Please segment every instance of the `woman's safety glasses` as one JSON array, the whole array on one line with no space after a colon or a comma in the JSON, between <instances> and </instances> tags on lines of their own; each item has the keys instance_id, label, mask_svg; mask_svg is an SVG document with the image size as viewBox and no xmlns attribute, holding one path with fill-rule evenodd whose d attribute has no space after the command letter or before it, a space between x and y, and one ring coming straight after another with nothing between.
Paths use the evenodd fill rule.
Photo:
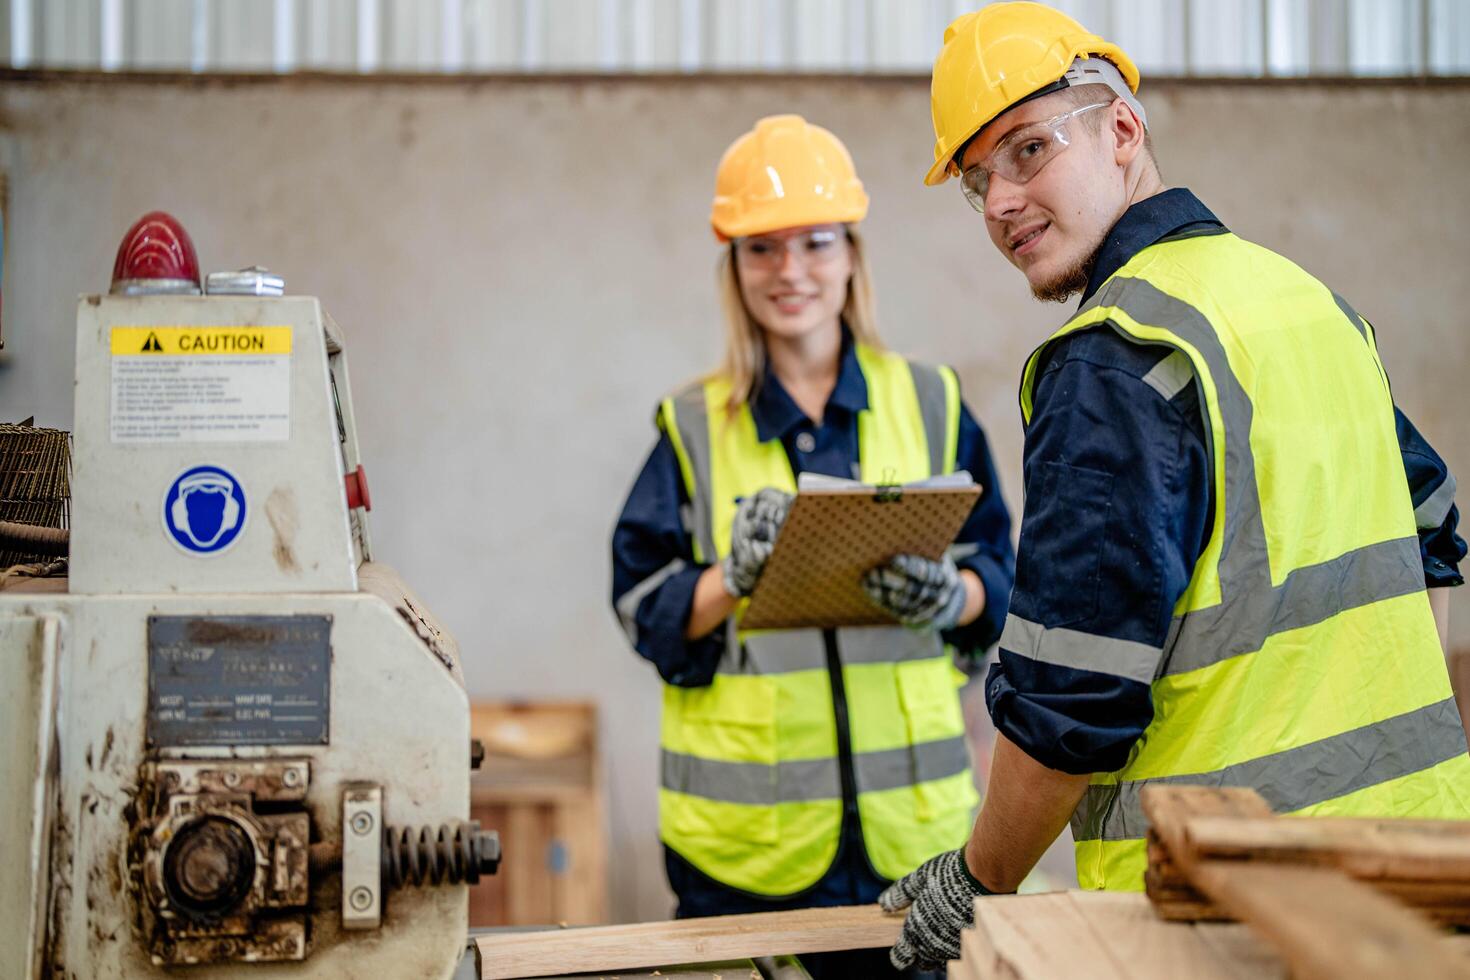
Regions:
<instances>
[{"instance_id":1,"label":"woman's safety glasses","mask_svg":"<svg viewBox=\"0 0 1470 980\"><path fill-rule=\"evenodd\" d=\"M1004 137L986 160L963 171L960 178L960 185L967 200L976 212L984 213L986 196L992 175L997 174L1014 184L1025 184L1070 145L1068 123L1074 117L1091 110L1109 106L1111 101L1084 106L1051 118L1021 127Z\"/></svg>"},{"instance_id":2,"label":"woman's safety glasses","mask_svg":"<svg viewBox=\"0 0 1470 980\"><path fill-rule=\"evenodd\" d=\"M736 239L733 244L736 257L744 267L763 271L770 271L781 268L789 251L805 267L824 265L839 256L847 233L839 225L831 228L814 228L796 234L779 237L771 236L755 236Z\"/></svg>"}]
</instances>

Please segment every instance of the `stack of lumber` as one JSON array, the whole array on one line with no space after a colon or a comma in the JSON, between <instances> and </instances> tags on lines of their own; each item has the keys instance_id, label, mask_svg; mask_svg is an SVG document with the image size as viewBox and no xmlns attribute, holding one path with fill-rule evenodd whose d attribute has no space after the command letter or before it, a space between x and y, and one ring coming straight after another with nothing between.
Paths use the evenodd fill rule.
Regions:
<instances>
[{"instance_id":1,"label":"stack of lumber","mask_svg":"<svg viewBox=\"0 0 1470 980\"><path fill-rule=\"evenodd\" d=\"M1470 978L1470 960L1449 951L1431 921L1470 925L1470 822L1275 817L1254 790L1154 785L1145 789L1141 802L1150 823L1150 865L1145 882L1161 914L1173 918L1231 918L1243 921L1278 950L1297 978L1324 978L1400 976Z\"/></svg>"},{"instance_id":2,"label":"stack of lumber","mask_svg":"<svg viewBox=\"0 0 1470 980\"><path fill-rule=\"evenodd\" d=\"M975 927L963 933L961 960L949 964L949 980L1193 980L1283 980L1297 976L1285 958L1253 928L1239 923L1207 922L1165 922L1155 915L1147 898L1142 894L1070 891L1030 895L987 897L977 901ZM1433 943L1449 958L1458 959L1470 968L1470 937L1437 937ZM1384 970L1378 977L1419 977L1406 968Z\"/></svg>"},{"instance_id":3,"label":"stack of lumber","mask_svg":"<svg viewBox=\"0 0 1470 980\"><path fill-rule=\"evenodd\" d=\"M1146 889L1161 918L1184 921L1237 918L1228 909L1202 894L1172 855L1180 852L1197 865L1203 861L1265 862L1334 869L1446 925L1470 926L1470 821L1446 821L1276 817L1259 795L1248 789L1215 790L1180 787L1148 790L1145 805L1151 819ZM1172 835L1172 843L1165 842L1163 834Z\"/></svg>"},{"instance_id":4,"label":"stack of lumber","mask_svg":"<svg viewBox=\"0 0 1470 980\"><path fill-rule=\"evenodd\" d=\"M607 920L607 830L594 705L580 702L481 702L471 705L471 734L485 746L485 758L471 780L471 816L500 834L503 858L498 874L484 878L471 889L470 926L589 925Z\"/></svg>"},{"instance_id":5,"label":"stack of lumber","mask_svg":"<svg viewBox=\"0 0 1470 980\"><path fill-rule=\"evenodd\" d=\"M1146 896L1079 892L983 898L977 901L975 927L963 936L961 961L949 965L952 980L1054 980L1080 976L1140 980L1183 976L1208 978L1289 977L1299 980L1366 980L1394 976L1470 980L1470 937L1453 937L1435 925L1470 925L1470 822L1277 817L1254 790L1153 785L1141 799L1150 824Z\"/></svg>"}]
</instances>

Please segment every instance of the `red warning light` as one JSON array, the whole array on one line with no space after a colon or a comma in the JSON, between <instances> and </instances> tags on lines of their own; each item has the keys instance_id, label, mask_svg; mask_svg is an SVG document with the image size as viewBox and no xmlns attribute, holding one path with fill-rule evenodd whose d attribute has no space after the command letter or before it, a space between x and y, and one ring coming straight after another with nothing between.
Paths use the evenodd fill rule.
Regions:
<instances>
[{"instance_id":1,"label":"red warning light","mask_svg":"<svg viewBox=\"0 0 1470 980\"><path fill-rule=\"evenodd\" d=\"M202 293L199 265L193 244L188 234L177 220L166 212L155 211L144 215L128 231L119 246L115 261L110 292L114 294L134 295L153 294L198 294Z\"/></svg>"}]
</instances>

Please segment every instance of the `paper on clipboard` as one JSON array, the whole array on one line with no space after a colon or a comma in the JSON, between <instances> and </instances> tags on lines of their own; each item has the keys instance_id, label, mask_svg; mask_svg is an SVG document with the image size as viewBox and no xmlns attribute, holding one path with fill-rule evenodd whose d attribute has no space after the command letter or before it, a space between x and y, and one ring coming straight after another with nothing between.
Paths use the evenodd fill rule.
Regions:
<instances>
[{"instance_id":1,"label":"paper on clipboard","mask_svg":"<svg viewBox=\"0 0 1470 980\"><path fill-rule=\"evenodd\" d=\"M862 573L903 552L938 560L954 540L982 492L967 472L959 472L904 486L880 486L803 473L798 484L798 492L740 623L743 629L825 628L842 626L892 625L897 621L871 602L861 586Z\"/></svg>"}]
</instances>

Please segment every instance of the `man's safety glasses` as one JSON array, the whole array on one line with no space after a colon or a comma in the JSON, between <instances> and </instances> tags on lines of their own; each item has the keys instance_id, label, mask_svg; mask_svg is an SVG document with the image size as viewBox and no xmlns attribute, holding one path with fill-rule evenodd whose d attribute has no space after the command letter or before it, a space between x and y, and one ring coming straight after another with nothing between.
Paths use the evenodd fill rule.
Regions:
<instances>
[{"instance_id":1,"label":"man's safety glasses","mask_svg":"<svg viewBox=\"0 0 1470 980\"><path fill-rule=\"evenodd\" d=\"M1015 184L1025 184L1071 144L1067 124L1074 117L1091 110L1110 106L1111 101L1084 106L1042 121L1023 126L1002 139L986 160L963 171L960 177L961 190L974 210L983 214L991 177L996 174Z\"/></svg>"},{"instance_id":2,"label":"man's safety glasses","mask_svg":"<svg viewBox=\"0 0 1470 980\"><path fill-rule=\"evenodd\" d=\"M806 267L823 265L839 256L847 233L839 226L832 228L818 228L783 237L755 236L736 239L733 244L735 254L743 266L766 271L777 269L783 265L788 252Z\"/></svg>"}]
</instances>

